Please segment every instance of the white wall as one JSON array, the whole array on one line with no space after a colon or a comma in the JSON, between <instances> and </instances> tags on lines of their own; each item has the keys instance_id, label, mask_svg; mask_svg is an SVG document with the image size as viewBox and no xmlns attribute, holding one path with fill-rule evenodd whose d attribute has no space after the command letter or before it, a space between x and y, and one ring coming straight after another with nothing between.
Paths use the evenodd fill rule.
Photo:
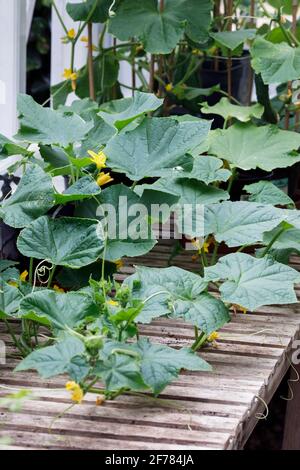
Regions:
<instances>
[{"instance_id":1,"label":"white wall","mask_svg":"<svg viewBox=\"0 0 300 470\"><path fill-rule=\"evenodd\" d=\"M1 26L0 31L0 97L0 133L10 137L17 131L17 115L16 106L17 94L20 92L25 92L26 86L26 20L26 0L0 0L0 22Z\"/></svg>"}]
</instances>

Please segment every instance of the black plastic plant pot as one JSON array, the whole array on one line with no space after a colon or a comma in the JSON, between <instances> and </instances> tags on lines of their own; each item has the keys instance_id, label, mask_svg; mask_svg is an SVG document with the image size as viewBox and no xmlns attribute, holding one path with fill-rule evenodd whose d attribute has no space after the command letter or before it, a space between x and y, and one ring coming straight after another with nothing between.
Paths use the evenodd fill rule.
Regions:
<instances>
[{"instance_id":1,"label":"black plastic plant pot","mask_svg":"<svg viewBox=\"0 0 300 470\"><path fill-rule=\"evenodd\" d=\"M2 221L0 221L0 259L8 259L14 261L20 262L24 259L18 250L16 244L17 240L20 230L11 227L7 225ZM14 184L18 184L20 178L12 176L6 175L0 175L1 186L0 193L0 201L9 196Z\"/></svg>"},{"instance_id":2,"label":"black plastic plant pot","mask_svg":"<svg viewBox=\"0 0 300 470\"><path fill-rule=\"evenodd\" d=\"M2 221L0 223L0 259L6 259L18 262L22 262L23 258L17 248L16 244L18 236L20 232L18 229L15 229L7 225Z\"/></svg>"},{"instance_id":3,"label":"black plastic plant pot","mask_svg":"<svg viewBox=\"0 0 300 470\"><path fill-rule=\"evenodd\" d=\"M241 57L232 57L231 61L232 63L231 71L232 83L231 90L232 96L244 105L248 105L250 94L250 90L251 84L250 80L251 74L251 66L249 53L246 50ZM199 71L199 78L202 88L210 88L219 84L222 91L228 92L228 58L224 57L207 57L203 62ZM220 99L220 93L217 92L207 97L207 101L210 106L215 105ZM224 119L215 115L214 115L210 117L214 119L213 128L218 128L223 127ZM206 119L211 116L205 115Z\"/></svg>"}]
</instances>

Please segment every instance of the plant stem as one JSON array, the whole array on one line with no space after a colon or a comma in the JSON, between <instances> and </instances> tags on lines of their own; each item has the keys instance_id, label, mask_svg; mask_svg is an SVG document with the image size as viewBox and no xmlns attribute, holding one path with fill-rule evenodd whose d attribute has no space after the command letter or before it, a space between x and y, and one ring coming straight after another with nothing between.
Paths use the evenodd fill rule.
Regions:
<instances>
[{"instance_id":1,"label":"plant stem","mask_svg":"<svg viewBox=\"0 0 300 470\"><path fill-rule=\"evenodd\" d=\"M229 194L232 188L233 183L236 177L236 169L234 168L232 173L232 177L231 175L227 189L227 191Z\"/></svg>"},{"instance_id":2,"label":"plant stem","mask_svg":"<svg viewBox=\"0 0 300 470\"><path fill-rule=\"evenodd\" d=\"M286 231L286 227L282 227L281 230L278 231L271 240L267 246L263 251L259 257L259 258L263 258L269 251L278 238L279 238L284 231Z\"/></svg>"},{"instance_id":3,"label":"plant stem","mask_svg":"<svg viewBox=\"0 0 300 470\"><path fill-rule=\"evenodd\" d=\"M131 49L131 69L132 87L132 95L133 97L136 89L136 78L135 61L135 46L133 45ZM132 39L132 43L134 44L134 39Z\"/></svg>"},{"instance_id":4,"label":"plant stem","mask_svg":"<svg viewBox=\"0 0 300 470\"><path fill-rule=\"evenodd\" d=\"M52 4L54 9L61 24L61 25L63 28L66 34L67 36L68 34L68 30L66 26L58 9L56 5L55 0L52 0Z\"/></svg>"},{"instance_id":5,"label":"plant stem","mask_svg":"<svg viewBox=\"0 0 300 470\"><path fill-rule=\"evenodd\" d=\"M54 275L56 270L56 266L54 264L52 268L53 269L51 269L48 282L47 287L48 288L50 288L53 280Z\"/></svg>"},{"instance_id":6,"label":"plant stem","mask_svg":"<svg viewBox=\"0 0 300 470\"><path fill-rule=\"evenodd\" d=\"M71 44L71 62L70 67L72 74L74 71L75 55L75 46L76 44L74 40Z\"/></svg>"},{"instance_id":7,"label":"plant stem","mask_svg":"<svg viewBox=\"0 0 300 470\"><path fill-rule=\"evenodd\" d=\"M6 326L7 330L11 337L15 345L22 355L26 355L26 352L21 345L17 339L12 328L11 327L9 323L5 318L4 321L4 322Z\"/></svg>"},{"instance_id":8,"label":"plant stem","mask_svg":"<svg viewBox=\"0 0 300 470\"><path fill-rule=\"evenodd\" d=\"M94 75L93 54L93 26L91 22L89 22L88 25L88 64L89 84L89 89L90 97L94 102L96 98L95 92Z\"/></svg>"},{"instance_id":9,"label":"plant stem","mask_svg":"<svg viewBox=\"0 0 300 470\"><path fill-rule=\"evenodd\" d=\"M195 353L198 349L200 349L202 345L206 342L208 335L207 335L203 332L202 331L196 340L193 344L191 348Z\"/></svg>"},{"instance_id":10,"label":"plant stem","mask_svg":"<svg viewBox=\"0 0 300 470\"><path fill-rule=\"evenodd\" d=\"M32 257L30 258L29 271L29 282L32 286L33 280L33 263L34 261Z\"/></svg>"},{"instance_id":11,"label":"plant stem","mask_svg":"<svg viewBox=\"0 0 300 470\"><path fill-rule=\"evenodd\" d=\"M215 240L214 248L211 260L211 263L209 264L214 265L216 263L216 259L217 259L219 243Z\"/></svg>"}]
</instances>

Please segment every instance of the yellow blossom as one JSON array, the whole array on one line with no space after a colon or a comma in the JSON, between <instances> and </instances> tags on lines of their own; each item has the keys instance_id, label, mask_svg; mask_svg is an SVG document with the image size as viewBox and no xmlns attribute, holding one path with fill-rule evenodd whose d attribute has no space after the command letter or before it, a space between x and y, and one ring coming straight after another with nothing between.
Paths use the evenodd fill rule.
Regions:
<instances>
[{"instance_id":1,"label":"yellow blossom","mask_svg":"<svg viewBox=\"0 0 300 470\"><path fill-rule=\"evenodd\" d=\"M205 253L209 253L209 250L210 246L214 244L214 239L211 237L209 237L203 244L202 248L204 252Z\"/></svg>"},{"instance_id":2,"label":"yellow blossom","mask_svg":"<svg viewBox=\"0 0 300 470\"><path fill-rule=\"evenodd\" d=\"M66 383L66 390L71 392L71 397L72 401L79 403L81 403L84 397L84 393L80 385L73 381L71 381Z\"/></svg>"},{"instance_id":3,"label":"yellow blossom","mask_svg":"<svg viewBox=\"0 0 300 470\"><path fill-rule=\"evenodd\" d=\"M119 270L124 266L124 262L120 259L121 260L117 260L116 259L115 264L117 268L117 270Z\"/></svg>"},{"instance_id":4,"label":"yellow blossom","mask_svg":"<svg viewBox=\"0 0 300 470\"><path fill-rule=\"evenodd\" d=\"M63 288L61 288L57 285L56 284L53 286L53 290L59 293L63 293L65 292Z\"/></svg>"},{"instance_id":5,"label":"yellow blossom","mask_svg":"<svg viewBox=\"0 0 300 470\"><path fill-rule=\"evenodd\" d=\"M106 162L107 158L103 151L101 151L98 153L95 152L91 150L89 150L88 153L91 158L91 161L96 165L98 169L101 169L106 167Z\"/></svg>"},{"instance_id":6,"label":"yellow blossom","mask_svg":"<svg viewBox=\"0 0 300 470\"><path fill-rule=\"evenodd\" d=\"M236 314L238 313L236 312L242 312L240 313L246 314L248 310L246 310L248 309L242 306L237 304L233 304L232 307L235 315Z\"/></svg>"},{"instance_id":7,"label":"yellow blossom","mask_svg":"<svg viewBox=\"0 0 300 470\"><path fill-rule=\"evenodd\" d=\"M28 276L28 272L26 269L25 271L21 273L20 278L20 279L22 282L26 282L26 280Z\"/></svg>"},{"instance_id":8,"label":"yellow blossom","mask_svg":"<svg viewBox=\"0 0 300 470\"><path fill-rule=\"evenodd\" d=\"M202 247L202 248L204 252L204 253L208 253L209 251L210 243L208 242L204 242L203 246Z\"/></svg>"},{"instance_id":9,"label":"yellow blossom","mask_svg":"<svg viewBox=\"0 0 300 470\"><path fill-rule=\"evenodd\" d=\"M191 242L194 247L198 250L200 251L201 247L200 240L198 239L193 239Z\"/></svg>"},{"instance_id":10,"label":"yellow blossom","mask_svg":"<svg viewBox=\"0 0 300 470\"><path fill-rule=\"evenodd\" d=\"M75 39L76 35L76 32L74 28L73 28L69 30L67 34L68 38L71 39Z\"/></svg>"},{"instance_id":11,"label":"yellow blossom","mask_svg":"<svg viewBox=\"0 0 300 470\"><path fill-rule=\"evenodd\" d=\"M102 186L111 182L114 181L110 174L111 173L107 173L101 172L98 177L97 180L97 184L100 186Z\"/></svg>"},{"instance_id":12,"label":"yellow blossom","mask_svg":"<svg viewBox=\"0 0 300 470\"><path fill-rule=\"evenodd\" d=\"M212 332L208 337L207 340L208 342L212 342L216 341L219 337L219 334L215 331L216 332Z\"/></svg>"},{"instance_id":13,"label":"yellow blossom","mask_svg":"<svg viewBox=\"0 0 300 470\"><path fill-rule=\"evenodd\" d=\"M88 41L88 37L86 36L82 36L80 39L81 42L87 43Z\"/></svg>"},{"instance_id":14,"label":"yellow blossom","mask_svg":"<svg viewBox=\"0 0 300 470\"><path fill-rule=\"evenodd\" d=\"M71 69L64 69L63 77L68 80L76 81L78 77L77 73L72 71Z\"/></svg>"},{"instance_id":15,"label":"yellow blossom","mask_svg":"<svg viewBox=\"0 0 300 470\"><path fill-rule=\"evenodd\" d=\"M108 304L112 306L117 306L120 304L118 302L111 299L112 300L107 301Z\"/></svg>"},{"instance_id":16,"label":"yellow blossom","mask_svg":"<svg viewBox=\"0 0 300 470\"><path fill-rule=\"evenodd\" d=\"M167 92L172 92L173 88L173 84L172 83L168 83L170 84L167 84L165 88Z\"/></svg>"},{"instance_id":17,"label":"yellow blossom","mask_svg":"<svg viewBox=\"0 0 300 470\"><path fill-rule=\"evenodd\" d=\"M96 406L101 406L105 401L105 396L103 395L99 396L96 399Z\"/></svg>"}]
</instances>

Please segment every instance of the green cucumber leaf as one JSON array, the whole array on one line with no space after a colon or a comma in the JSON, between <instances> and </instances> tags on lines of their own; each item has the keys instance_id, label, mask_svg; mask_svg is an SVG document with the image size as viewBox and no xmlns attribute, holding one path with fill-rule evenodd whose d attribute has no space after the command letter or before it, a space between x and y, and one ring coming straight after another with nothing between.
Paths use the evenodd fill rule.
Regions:
<instances>
[{"instance_id":1,"label":"green cucumber leaf","mask_svg":"<svg viewBox=\"0 0 300 470\"><path fill-rule=\"evenodd\" d=\"M58 375L68 373L72 379L78 382L82 381L87 375L89 371L89 367L85 360L82 356L84 353L85 348L83 343L79 339L71 337L54 345L40 349L35 350L19 363L15 370L17 372L33 369L37 370L41 377L45 379Z\"/></svg>"},{"instance_id":2,"label":"green cucumber leaf","mask_svg":"<svg viewBox=\"0 0 300 470\"><path fill-rule=\"evenodd\" d=\"M106 147L105 152L108 158L108 165L115 171L125 173L132 181L138 181L146 177L161 176L161 172L166 169L174 168L182 164L187 160L186 153L201 144L207 137L210 127L210 122L199 119L192 121L179 122L175 119L167 118L145 118L140 125L133 130L129 132L122 133L112 138Z\"/></svg>"},{"instance_id":3,"label":"green cucumber leaf","mask_svg":"<svg viewBox=\"0 0 300 470\"><path fill-rule=\"evenodd\" d=\"M97 318L99 315L98 307L93 303L92 299L88 296L78 292L60 293L50 290L40 290L32 293L23 298L20 305L20 316L25 317L30 313L34 313L37 318L47 319L51 326L57 330L64 330L66 327L73 328L88 317L93 317Z\"/></svg>"},{"instance_id":4,"label":"green cucumber leaf","mask_svg":"<svg viewBox=\"0 0 300 470\"><path fill-rule=\"evenodd\" d=\"M54 196L54 191L51 177L47 174L37 165L30 165L27 168L13 195L7 199L1 204L2 216L5 223L15 228L22 228L28 225L33 221L50 210L55 203Z\"/></svg>"},{"instance_id":5,"label":"green cucumber leaf","mask_svg":"<svg viewBox=\"0 0 300 470\"><path fill-rule=\"evenodd\" d=\"M294 201L285 193L272 183L269 181L259 181L259 182L244 186L244 190L249 194L250 194L249 201L254 202L266 204L294 206Z\"/></svg>"},{"instance_id":6,"label":"green cucumber leaf","mask_svg":"<svg viewBox=\"0 0 300 470\"><path fill-rule=\"evenodd\" d=\"M95 181L91 176L84 176L71 186L62 194L55 194L55 198L56 204L65 204L72 201L78 201L91 198L91 197L99 195L102 191Z\"/></svg>"},{"instance_id":7,"label":"green cucumber leaf","mask_svg":"<svg viewBox=\"0 0 300 470\"><path fill-rule=\"evenodd\" d=\"M209 153L214 155L229 162L231 166L246 170L259 168L266 171L271 171L276 168L283 168L291 166L300 161L300 155L292 152L298 150L300 143L300 135L294 132L282 130L273 125L262 126L258 127L250 123L237 123L225 130L217 130L212 132L210 138Z\"/></svg>"},{"instance_id":8,"label":"green cucumber leaf","mask_svg":"<svg viewBox=\"0 0 300 470\"><path fill-rule=\"evenodd\" d=\"M140 370L140 366L137 360L130 356L118 354L113 354L103 361L97 363L93 372L98 376L104 380L107 390L112 391L117 391L121 389L140 390L144 390L147 388L143 381Z\"/></svg>"},{"instance_id":9,"label":"green cucumber leaf","mask_svg":"<svg viewBox=\"0 0 300 470\"><path fill-rule=\"evenodd\" d=\"M18 108L20 115L20 128L16 137L24 141L32 143L49 144L59 145L66 148L70 143L81 142L93 126L93 122L87 123L77 115L70 113L64 113L43 107L35 102L31 96L22 94L18 96Z\"/></svg>"},{"instance_id":10,"label":"green cucumber leaf","mask_svg":"<svg viewBox=\"0 0 300 470\"><path fill-rule=\"evenodd\" d=\"M265 84L277 84L286 83L286 82L299 79L300 73L300 47L292 47L288 44L284 42L274 44L259 36L254 42L251 49L252 61L252 66L256 73L260 73Z\"/></svg>"},{"instance_id":11,"label":"green cucumber leaf","mask_svg":"<svg viewBox=\"0 0 300 470\"><path fill-rule=\"evenodd\" d=\"M257 103L253 105L249 106L239 106L231 103L228 98L224 97L216 104L211 106L206 102L201 104L201 112L205 114L214 114L222 116L226 120L231 118L235 118L242 122L247 122L254 118L260 119L264 112L264 108L261 104Z\"/></svg>"},{"instance_id":12,"label":"green cucumber leaf","mask_svg":"<svg viewBox=\"0 0 300 470\"><path fill-rule=\"evenodd\" d=\"M256 34L256 29L242 29L244 30L230 31L226 31L214 33L210 33L210 36L219 44L224 47L233 51L243 44L247 41L255 38Z\"/></svg>"},{"instance_id":13,"label":"green cucumber leaf","mask_svg":"<svg viewBox=\"0 0 300 470\"><path fill-rule=\"evenodd\" d=\"M103 251L104 243L103 241L101 227L98 221L94 220L65 217L57 219L53 219L43 216L38 219L22 231L18 239L17 244L19 251L25 256L48 261L56 266L64 266L76 269L92 263L98 259Z\"/></svg>"},{"instance_id":14,"label":"green cucumber leaf","mask_svg":"<svg viewBox=\"0 0 300 470\"><path fill-rule=\"evenodd\" d=\"M212 204L205 207L204 212L204 235L213 234L218 242L224 242L230 247L234 247L262 242L264 233L266 231L276 227L280 223L288 217L286 211L276 208L269 204L260 204L244 201L232 202L226 201L219 204Z\"/></svg>"},{"instance_id":15,"label":"green cucumber leaf","mask_svg":"<svg viewBox=\"0 0 300 470\"><path fill-rule=\"evenodd\" d=\"M136 91L134 97L119 99L121 100L115 100L101 106L101 110L98 115L110 126L120 130L139 117L149 112L155 111L157 109L163 104L163 100L158 98L153 94Z\"/></svg>"},{"instance_id":16,"label":"green cucumber leaf","mask_svg":"<svg viewBox=\"0 0 300 470\"><path fill-rule=\"evenodd\" d=\"M113 9L116 13L114 17L110 19L109 26L109 32L122 41L128 40L135 36L143 42L147 52L155 54L168 54L175 48L178 42L183 36L185 31L190 39L195 42L205 42L208 38L208 31L211 21L212 2L208 0L164 0L164 7L161 13L157 0L144 0L140 3L135 0L128 0L121 2Z\"/></svg>"},{"instance_id":17,"label":"green cucumber leaf","mask_svg":"<svg viewBox=\"0 0 300 470\"><path fill-rule=\"evenodd\" d=\"M223 257L219 261L215 266L205 268L205 277L206 281L224 281L220 288L221 295L221 299L225 302L239 305L253 311L259 307L267 305L296 303L297 299L294 289L294 284L300 282L300 275L297 271L290 267L279 263L267 257L258 259L244 253L234 253Z\"/></svg>"},{"instance_id":18,"label":"green cucumber leaf","mask_svg":"<svg viewBox=\"0 0 300 470\"><path fill-rule=\"evenodd\" d=\"M182 369L193 371L211 371L212 367L204 360L196 354L191 349L185 348L177 350L164 345L153 344L147 339L141 339L135 346L136 351L140 353L141 357L141 373L145 383L150 387L156 396L160 394L168 384L178 377L179 374Z\"/></svg>"}]
</instances>

